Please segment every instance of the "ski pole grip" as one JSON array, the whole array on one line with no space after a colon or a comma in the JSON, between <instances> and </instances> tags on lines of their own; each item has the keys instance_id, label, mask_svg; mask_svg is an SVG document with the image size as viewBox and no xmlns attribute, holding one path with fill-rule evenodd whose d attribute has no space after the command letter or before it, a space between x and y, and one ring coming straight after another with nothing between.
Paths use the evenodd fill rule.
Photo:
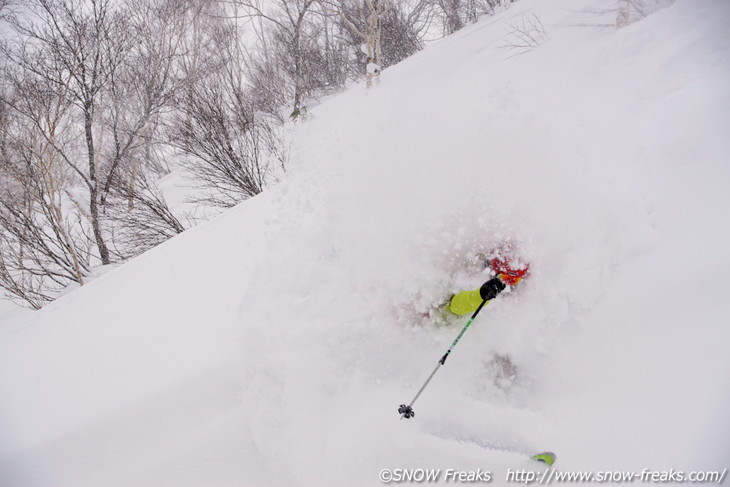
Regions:
<instances>
[{"instance_id":1,"label":"ski pole grip","mask_svg":"<svg viewBox=\"0 0 730 487\"><path fill-rule=\"evenodd\" d=\"M480 293L480 297L485 301L491 300L495 298L505 289L506 285L497 277L491 279L482 285L479 291Z\"/></svg>"}]
</instances>

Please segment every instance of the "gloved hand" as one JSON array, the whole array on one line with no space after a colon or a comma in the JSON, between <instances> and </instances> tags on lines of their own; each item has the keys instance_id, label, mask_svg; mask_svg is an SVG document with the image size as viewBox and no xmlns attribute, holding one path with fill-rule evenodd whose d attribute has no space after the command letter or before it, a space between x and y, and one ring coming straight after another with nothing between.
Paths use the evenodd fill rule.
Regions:
<instances>
[{"instance_id":1,"label":"gloved hand","mask_svg":"<svg viewBox=\"0 0 730 487\"><path fill-rule=\"evenodd\" d=\"M497 276L484 283L481 287L479 291L480 295L482 299L488 301L495 298L501 291L505 289L506 285Z\"/></svg>"}]
</instances>

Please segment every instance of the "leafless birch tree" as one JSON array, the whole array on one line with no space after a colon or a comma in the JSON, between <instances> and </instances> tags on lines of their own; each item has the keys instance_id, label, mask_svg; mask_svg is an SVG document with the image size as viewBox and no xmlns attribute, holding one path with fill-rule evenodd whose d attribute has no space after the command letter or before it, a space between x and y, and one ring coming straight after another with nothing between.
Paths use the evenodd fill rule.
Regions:
<instances>
[{"instance_id":1,"label":"leafless birch tree","mask_svg":"<svg viewBox=\"0 0 730 487\"><path fill-rule=\"evenodd\" d=\"M3 133L3 164L0 175L6 183L2 197L4 232L3 254L6 283L15 290L23 289L32 306L49 299L57 290L72 281L83 284L91 266L118 261L144 249L153 224L151 218L156 218L156 234L168 236L182 231L182 225L175 220L145 174L160 121L187 77L181 62L186 34L186 3L167 0L131 0L122 5L106 0L25 0L23 17L10 17L14 38L1 47L5 57L3 105L7 120ZM132 235L130 214L144 215L138 226L140 240L126 245L113 241L113 233ZM125 212L114 212L120 207L119 198L126 202Z\"/></svg>"},{"instance_id":2,"label":"leafless birch tree","mask_svg":"<svg viewBox=\"0 0 730 487\"><path fill-rule=\"evenodd\" d=\"M61 146L54 146L55 151L83 182L88 191L88 207L90 220L101 263L106 264L111 262L109 249L102 226L101 202L110 172L104 173L100 158L97 126L103 90L111 80L131 46L127 19L122 13L111 8L111 0L32 0L25 3L31 15L12 18L11 22L22 43L17 49L7 51L11 60L25 72L50 83L54 90L66 97L72 102L84 142L85 163L81 163L78 155ZM55 143L48 133L43 132L49 143Z\"/></svg>"},{"instance_id":3,"label":"leafless birch tree","mask_svg":"<svg viewBox=\"0 0 730 487\"><path fill-rule=\"evenodd\" d=\"M385 16L394 6L393 0L319 0L326 10L338 16L350 32L362 42L363 52L366 56L365 73L367 88L371 87L374 82L378 78L383 66L382 37L382 21Z\"/></svg>"},{"instance_id":4,"label":"leafless birch tree","mask_svg":"<svg viewBox=\"0 0 730 487\"><path fill-rule=\"evenodd\" d=\"M87 219L80 217L84 210L74 204L74 196L69 187L70 170L58 155L55 147L68 143L63 136L63 119L71 104L65 100L56 98L51 90L44 89L43 84L35 83L13 93L19 98L11 103L4 97L0 135L0 285L14 297L25 301L37 309L56 292L72 282L83 284L91 265L91 240L86 232L90 230ZM43 126L46 135L42 135L36 124ZM25 113L22 117L16 111Z\"/></svg>"}]
</instances>

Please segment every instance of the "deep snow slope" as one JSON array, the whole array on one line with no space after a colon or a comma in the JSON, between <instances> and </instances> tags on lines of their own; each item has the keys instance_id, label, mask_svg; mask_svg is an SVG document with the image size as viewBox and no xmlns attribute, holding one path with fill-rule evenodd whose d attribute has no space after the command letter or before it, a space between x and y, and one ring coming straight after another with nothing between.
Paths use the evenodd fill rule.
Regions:
<instances>
[{"instance_id":1,"label":"deep snow slope","mask_svg":"<svg viewBox=\"0 0 730 487\"><path fill-rule=\"evenodd\" d=\"M507 468L525 468L524 453L548 449L558 452L561 471L727 468L730 426L728 296L730 179L730 4L723 0L682 0L619 32L601 25L614 20L597 12L606 2L587 0L522 0L505 12L464 30L383 73L381 85L367 93L361 85L322 104L296 129L289 179L271 191L156 248L34 314L0 323L0 486L184 486L377 485L380 469L411 467L492 471L495 485L504 485ZM400 421L395 408L411 398L458 332L458 327L436 326L421 315L452 292L479 284L488 276L469 266L472 256L507 239L515 240L532 266L531 279L487 306L415 406L416 418ZM509 26L537 13L548 36L538 48L520 55L507 48ZM505 356L515 367L505 374Z\"/></svg>"}]
</instances>

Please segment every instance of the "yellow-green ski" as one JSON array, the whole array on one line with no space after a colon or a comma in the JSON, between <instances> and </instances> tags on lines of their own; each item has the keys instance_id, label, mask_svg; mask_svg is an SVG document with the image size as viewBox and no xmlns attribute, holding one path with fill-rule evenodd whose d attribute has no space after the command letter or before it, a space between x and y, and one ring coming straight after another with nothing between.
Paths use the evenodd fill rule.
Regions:
<instances>
[{"instance_id":1,"label":"yellow-green ski","mask_svg":"<svg viewBox=\"0 0 730 487\"><path fill-rule=\"evenodd\" d=\"M549 466L552 466L556 460L556 455L552 452L544 452L532 456L531 459L544 463Z\"/></svg>"}]
</instances>

